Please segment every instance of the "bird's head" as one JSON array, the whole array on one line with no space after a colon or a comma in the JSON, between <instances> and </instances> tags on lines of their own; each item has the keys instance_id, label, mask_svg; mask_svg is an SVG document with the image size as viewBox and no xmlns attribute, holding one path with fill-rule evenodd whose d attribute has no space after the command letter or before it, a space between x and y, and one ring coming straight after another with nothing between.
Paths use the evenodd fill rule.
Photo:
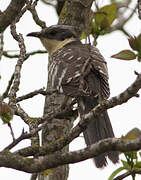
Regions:
<instances>
[{"instance_id":1,"label":"bird's head","mask_svg":"<svg viewBox=\"0 0 141 180\"><path fill-rule=\"evenodd\" d=\"M77 36L73 26L63 25L54 25L49 27L48 27L39 32L32 32L28 34L27 35L27 36L31 36L39 38L46 49L51 56L56 50L57 50L61 48L66 44L77 39Z\"/></svg>"}]
</instances>

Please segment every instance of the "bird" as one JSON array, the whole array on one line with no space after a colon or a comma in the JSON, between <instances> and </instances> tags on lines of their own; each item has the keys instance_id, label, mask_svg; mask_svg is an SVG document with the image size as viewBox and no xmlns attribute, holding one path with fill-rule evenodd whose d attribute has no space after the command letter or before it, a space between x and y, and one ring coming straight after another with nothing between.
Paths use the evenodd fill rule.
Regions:
<instances>
[{"instance_id":1,"label":"bird","mask_svg":"<svg viewBox=\"0 0 141 180\"><path fill-rule=\"evenodd\" d=\"M72 97L77 101L80 118L84 115L88 113L102 101L108 99L110 94L110 90L108 80L109 79L107 65L106 61L97 48L89 43L87 44L83 44L78 36L74 26L66 25L52 25L38 32L32 32L26 35L39 38L41 42L47 51L49 55L49 61L50 65L48 71L49 75L49 79L51 83L52 88L63 94L67 97ZM97 116L93 116L90 123L87 128L83 133L86 145L89 146L103 139L115 137L113 130L108 113L105 110L103 113ZM97 168L102 168L108 165L107 156L115 165L119 160L119 153L116 151L110 151L93 157L94 161Z\"/></svg>"}]
</instances>

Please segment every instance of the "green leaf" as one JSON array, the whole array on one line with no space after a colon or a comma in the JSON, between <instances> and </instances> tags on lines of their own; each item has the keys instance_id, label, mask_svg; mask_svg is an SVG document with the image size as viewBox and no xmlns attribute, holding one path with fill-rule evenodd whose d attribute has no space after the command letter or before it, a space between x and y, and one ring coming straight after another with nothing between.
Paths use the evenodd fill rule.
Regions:
<instances>
[{"instance_id":1,"label":"green leaf","mask_svg":"<svg viewBox=\"0 0 141 180\"><path fill-rule=\"evenodd\" d=\"M53 172L53 170L52 169L48 169L44 171L43 170L43 175L46 176Z\"/></svg>"},{"instance_id":2,"label":"green leaf","mask_svg":"<svg viewBox=\"0 0 141 180\"><path fill-rule=\"evenodd\" d=\"M127 134L126 136L122 136L121 139L128 140L130 140L138 138L138 136L134 133L130 133L132 134Z\"/></svg>"},{"instance_id":3,"label":"green leaf","mask_svg":"<svg viewBox=\"0 0 141 180\"><path fill-rule=\"evenodd\" d=\"M86 39L87 36L86 35L83 31L80 38L82 41L82 39Z\"/></svg>"},{"instance_id":4,"label":"green leaf","mask_svg":"<svg viewBox=\"0 0 141 180\"><path fill-rule=\"evenodd\" d=\"M106 17L109 23L110 26L116 18L117 9L117 5L114 3L109 5L103 7L103 8L100 9L100 12L102 12L106 13Z\"/></svg>"},{"instance_id":5,"label":"green leaf","mask_svg":"<svg viewBox=\"0 0 141 180\"><path fill-rule=\"evenodd\" d=\"M12 110L8 104L4 103L0 104L0 117L4 123L9 123L13 118L13 114Z\"/></svg>"},{"instance_id":6,"label":"green leaf","mask_svg":"<svg viewBox=\"0 0 141 180\"><path fill-rule=\"evenodd\" d=\"M141 168L141 161L140 161L136 162L136 163L134 167L135 168Z\"/></svg>"},{"instance_id":7,"label":"green leaf","mask_svg":"<svg viewBox=\"0 0 141 180\"><path fill-rule=\"evenodd\" d=\"M133 51L129 50L122 50L124 51L120 51L120 52L116 54L111 56L113 58L115 58L125 60L132 60L136 59L136 55Z\"/></svg>"},{"instance_id":8,"label":"green leaf","mask_svg":"<svg viewBox=\"0 0 141 180\"><path fill-rule=\"evenodd\" d=\"M125 152L124 154L126 157L127 159L128 157L128 161L130 158L131 163L135 163L133 162L132 162L134 158L136 161L137 157L137 151L128 151L130 152ZM129 165L130 165L130 164L129 163Z\"/></svg>"},{"instance_id":9,"label":"green leaf","mask_svg":"<svg viewBox=\"0 0 141 180\"><path fill-rule=\"evenodd\" d=\"M101 23L101 29L105 29L106 30L110 25L108 19L105 17Z\"/></svg>"},{"instance_id":10,"label":"green leaf","mask_svg":"<svg viewBox=\"0 0 141 180\"><path fill-rule=\"evenodd\" d=\"M123 167L121 167L119 168L114 171L113 172L108 179L109 180L113 180L116 175L122 171L126 169Z\"/></svg>"},{"instance_id":11,"label":"green leaf","mask_svg":"<svg viewBox=\"0 0 141 180\"><path fill-rule=\"evenodd\" d=\"M141 35L140 33L137 37L137 39L139 44L139 48L141 51Z\"/></svg>"},{"instance_id":12,"label":"green leaf","mask_svg":"<svg viewBox=\"0 0 141 180\"><path fill-rule=\"evenodd\" d=\"M116 18L117 11L117 7L116 3L112 3L114 4L107 5L103 7L96 12L94 14L93 22L93 26L91 28L91 34L102 35L106 34L107 31L110 26Z\"/></svg>"},{"instance_id":13,"label":"green leaf","mask_svg":"<svg viewBox=\"0 0 141 180\"><path fill-rule=\"evenodd\" d=\"M113 4L107 5L100 9L98 10L100 11L96 12L94 16L96 24L100 26L105 23L104 27L109 27L113 22L116 18L117 9L117 5L115 3ZM106 24L105 22L106 20Z\"/></svg>"},{"instance_id":14,"label":"green leaf","mask_svg":"<svg viewBox=\"0 0 141 180\"><path fill-rule=\"evenodd\" d=\"M4 124L5 122L5 124L10 122L13 118L13 117L9 112L4 114L3 113L3 117L2 115L1 118L3 122Z\"/></svg>"},{"instance_id":15,"label":"green leaf","mask_svg":"<svg viewBox=\"0 0 141 180\"><path fill-rule=\"evenodd\" d=\"M138 61L140 61L141 57L140 59L141 49L141 34L140 34L136 37L137 36L131 37L128 39L130 47L134 50L139 52L137 53L139 54L138 57Z\"/></svg>"},{"instance_id":16,"label":"green leaf","mask_svg":"<svg viewBox=\"0 0 141 180\"><path fill-rule=\"evenodd\" d=\"M136 137L140 137L141 135L141 130L138 128L136 127L132 129L125 135L125 137L131 134L132 135L133 133Z\"/></svg>"},{"instance_id":17,"label":"green leaf","mask_svg":"<svg viewBox=\"0 0 141 180\"><path fill-rule=\"evenodd\" d=\"M140 49L137 55L137 59L140 63L141 61L141 51Z\"/></svg>"},{"instance_id":18,"label":"green leaf","mask_svg":"<svg viewBox=\"0 0 141 180\"><path fill-rule=\"evenodd\" d=\"M130 165L126 162L127 161L121 160L122 163L124 168L127 170L131 170L131 169Z\"/></svg>"},{"instance_id":19,"label":"green leaf","mask_svg":"<svg viewBox=\"0 0 141 180\"><path fill-rule=\"evenodd\" d=\"M95 22L97 26L101 26L101 24L104 19L106 15L103 11L102 13L100 12L96 12L94 16Z\"/></svg>"},{"instance_id":20,"label":"green leaf","mask_svg":"<svg viewBox=\"0 0 141 180\"><path fill-rule=\"evenodd\" d=\"M129 43L130 46L133 50L138 51L139 47L139 43L138 39L134 36L135 37L132 37L128 39Z\"/></svg>"},{"instance_id":21,"label":"green leaf","mask_svg":"<svg viewBox=\"0 0 141 180\"><path fill-rule=\"evenodd\" d=\"M97 26L95 22L92 22L91 25L91 33L93 37L95 33L96 34L99 35L101 30L99 26Z\"/></svg>"}]
</instances>

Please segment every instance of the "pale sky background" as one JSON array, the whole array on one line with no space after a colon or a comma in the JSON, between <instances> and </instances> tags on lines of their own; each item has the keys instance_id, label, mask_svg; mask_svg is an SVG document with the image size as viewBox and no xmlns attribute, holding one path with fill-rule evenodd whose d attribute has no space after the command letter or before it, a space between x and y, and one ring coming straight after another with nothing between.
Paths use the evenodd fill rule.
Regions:
<instances>
[{"instance_id":1,"label":"pale sky background","mask_svg":"<svg viewBox=\"0 0 141 180\"><path fill-rule=\"evenodd\" d=\"M111 91L111 97L117 95L123 91L134 81L136 77L133 71L141 72L141 64L136 61L122 61L110 58L110 56L124 49L129 49L127 38L123 34L119 32L115 32L105 36L98 39L98 47L100 51L105 58L108 64L109 74L110 80L109 80ZM47 54L43 54L41 55L36 55L29 58L24 64L22 69L20 89L18 93L18 97L27 93L46 86L47 76ZM135 127L141 128L141 120L140 116L141 98L133 98L127 102L127 103L109 110L109 114L113 127L116 137L121 137L121 135L125 135L128 131ZM89 180L98 179L107 180L109 176L114 170L120 166L120 164L116 165L112 165L109 161L109 165L107 168L100 170L96 168L91 160L87 160L77 164L70 165L70 171L69 180L73 180L78 179L84 180L89 179ZM28 12L23 16L21 20L17 25L17 31L23 35L28 52L35 50L44 49L41 44L40 41L35 38L29 38L25 36L30 32L37 31L41 29L33 22L31 14ZM14 70L14 67L18 59L7 59L3 57L0 63L0 75L3 77L0 81L0 94L3 93ZM37 117L42 116L44 103L44 97L40 95L28 100L24 101L20 103L22 107L30 116ZM47 26L49 26L57 23L58 18L54 9L45 5L39 1L37 8L38 13L40 18L46 22ZM30 174L22 172L4 168L0 168L0 178L7 179L12 179L29 180ZM0 137L2 137L0 145L0 151L11 142L12 140L8 127L0 121ZM132 20L126 25L126 29L133 35L138 35L141 31L141 22L136 14ZM5 40L4 49L7 50L19 50L18 47L17 42L14 40L9 32L9 28L6 29L4 40ZM19 117L14 117L14 119L11 123L17 138L20 135L24 126L24 130L28 130L27 126L25 125ZM72 150L76 150L84 147L84 142L83 138L78 138L71 144L70 149ZM5 0L0 2L0 10L4 10L7 6L11 0ZM19 144L19 146L14 148L13 150L23 147L28 145L29 141L24 141ZM132 180L129 177L125 180ZM137 180L141 178L138 176ZM135 6L131 6L132 9ZM109 2L106 0L105 3ZM102 3L104 1L99 1Z\"/></svg>"}]
</instances>

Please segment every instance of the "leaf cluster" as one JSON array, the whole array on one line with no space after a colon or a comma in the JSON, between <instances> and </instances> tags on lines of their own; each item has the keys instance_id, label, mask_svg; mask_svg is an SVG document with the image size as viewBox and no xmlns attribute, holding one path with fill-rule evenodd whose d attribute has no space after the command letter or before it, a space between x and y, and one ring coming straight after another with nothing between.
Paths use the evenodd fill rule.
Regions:
<instances>
[{"instance_id":1,"label":"leaf cluster","mask_svg":"<svg viewBox=\"0 0 141 180\"><path fill-rule=\"evenodd\" d=\"M141 35L140 33L137 37L135 36L129 38L128 41L130 46L132 50L126 49L128 50L123 50L116 54L111 56L113 58L115 58L123 60L127 60L127 61L131 60L135 60L137 57L137 59L140 63L141 59Z\"/></svg>"},{"instance_id":2,"label":"leaf cluster","mask_svg":"<svg viewBox=\"0 0 141 180\"><path fill-rule=\"evenodd\" d=\"M109 29L116 18L117 16L117 4L115 3L111 3L113 4L107 5L99 9L97 10L99 11L95 12L92 18L90 33L93 37L97 37L97 36L106 34L108 30ZM86 38L86 36L83 32L81 38L82 39Z\"/></svg>"},{"instance_id":3,"label":"leaf cluster","mask_svg":"<svg viewBox=\"0 0 141 180\"><path fill-rule=\"evenodd\" d=\"M139 161L139 157L141 157L141 153L137 151L128 151L130 152L125 152L123 153L125 157L126 160L121 159L122 166L118 168L112 173L108 179L109 180L113 180L117 174L121 173L121 171L126 170L128 173L129 174L125 173L129 176L130 174L134 180L136 175L136 170L137 172L140 171L141 171L141 161ZM130 133L125 136L122 136L121 139L126 140L133 140L138 138L138 133L134 132L136 133Z\"/></svg>"},{"instance_id":4,"label":"leaf cluster","mask_svg":"<svg viewBox=\"0 0 141 180\"><path fill-rule=\"evenodd\" d=\"M9 105L5 103L1 103L0 106L0 118L2 119L3 123L9 123L13 118L13 114L12 110Z\"/></svg>"}]
</instances>

